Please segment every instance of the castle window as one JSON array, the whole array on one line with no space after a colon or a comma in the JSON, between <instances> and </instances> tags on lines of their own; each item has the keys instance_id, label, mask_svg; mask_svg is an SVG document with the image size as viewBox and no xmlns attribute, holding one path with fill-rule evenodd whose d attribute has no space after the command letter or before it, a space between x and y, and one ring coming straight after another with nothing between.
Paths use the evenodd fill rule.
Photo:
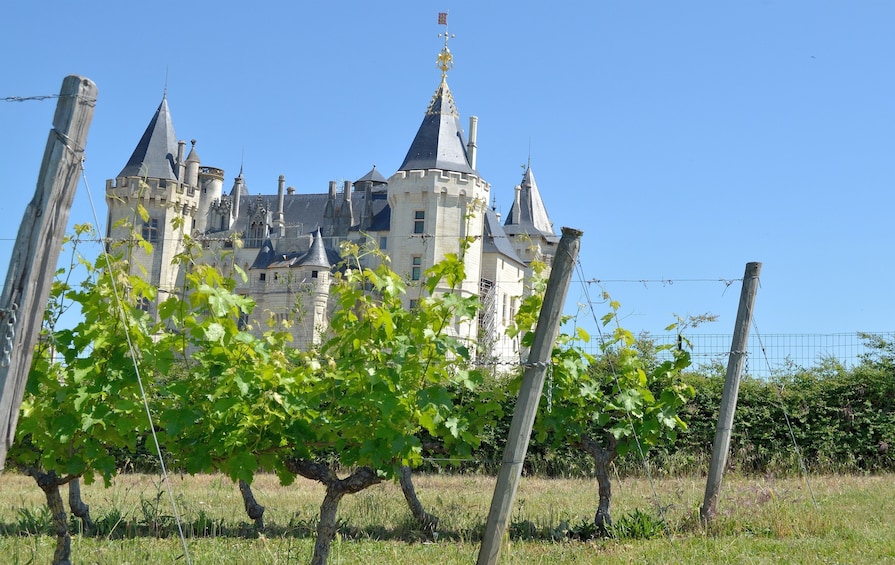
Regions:
<instances>
[{"instance_id":1,"label":"castle window","mask_svg":"<svg viewBox=\"0 0 895 565\"><path fill-rule=\"evenodd\" d=\"M414 219L413 234L421 234L425 233L425 211L418 211L420 210L414 212Z\"/></svg>"},{"instance_id":2,"label":"castle window","mask_svg":"<svg viewBox=\"0 0 895 565\"><path fill-rule=\"evenodd\" d=\"M419 301L416 299L410 299L409 304L409 310L413 310L417 309Z\"/></svg>"},{"instance_id":3,"label":"castle window","mask_svg":"<svg viewBox=\"0 0 895 565\"><path fill-rule=\"evenodd\" d=\"M421 277L421 256L413 256L412 261L411 280L415 281L419 281Z\"/></svg>"},{"instance_id":4,"label":"castle window","mask_svg":"<svg viewBox=\"0 0 895 565\"><path fill-rule=\"evenodd\" d=\"M150 302L148 298L142 296L137 299L136 307L140 310L148 313L150 308Z\"/></svg>"},{"instance_id":5,"label":"castle window","mask_svg":"<svg viewBox=\"0 0 895 565\"><path fill-rule=\"evenodd\" d=\"M159 240L159 223L158 219L149 219L148 221L143 223L141 236L145 241L151 244L156 244Z\"/></svg>"},{"instance_id":6,"label":"castle window","mask_svg":"<svg viewBox=\"0 0 895 565\"><path fill-rule=\"evenodd\" d=\"M265 282L266 280L266 273L260 273L259 279L261 282Z\"/></svg>"},{"instance_id":7,"label":"castle window","mask_svg":"<svg viewBox=\"0 0 895 565\"><path fill-rule=\"evenodd\" d=\"M386 250L387 248L387 239L389 239L385 236L381 236L379 240L379 246L380 250Z\"/></svg>"},{"instance_id":8,"label":"castle window","mask_svg":"<svg viewBox=\"0 0 895 565\"><path fill-rule=\"evenodd\" d=\"M313 270L311 274L311 277L315 279L318 278L318 272L317 270Z\"/></svg>"}]
</instances>

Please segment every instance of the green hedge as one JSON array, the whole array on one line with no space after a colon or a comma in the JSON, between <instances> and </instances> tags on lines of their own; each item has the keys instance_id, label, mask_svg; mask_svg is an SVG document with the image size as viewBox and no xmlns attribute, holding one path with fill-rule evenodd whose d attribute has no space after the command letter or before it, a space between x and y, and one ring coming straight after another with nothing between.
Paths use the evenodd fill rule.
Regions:
<instances>
[{"instance_id":1,"label":"green hedge","mask_svg":"<svg viewBox=\"0 0 895 565\"><path fill-rule=\"evenodd\" d=\"M741 380L728 460L728 469L746 474L797 474L802 470L798 452L809 472L869 473L895 471L895 345L881 341L871 343L871 351L857 367L846 368L830 358L809 369L793 367L768 380L745 377ZM706 474L709 465L724 381L724 367L715 367L684 376L697 392L694 400L684 408L682 417L690 426L671 444L654 449L646 455L652 472L657 475ZM524 472L550 476L586 476L592 473L592 462L583 454L573 449L550 449L531 441ZM460 470L494 472L499 466L513 408L509 400L503 421L496 422L472 461L463 464ZM645 472L639 453L631 452L615 461L619 475L637 475Z\"/></svg>"}]
</instances>

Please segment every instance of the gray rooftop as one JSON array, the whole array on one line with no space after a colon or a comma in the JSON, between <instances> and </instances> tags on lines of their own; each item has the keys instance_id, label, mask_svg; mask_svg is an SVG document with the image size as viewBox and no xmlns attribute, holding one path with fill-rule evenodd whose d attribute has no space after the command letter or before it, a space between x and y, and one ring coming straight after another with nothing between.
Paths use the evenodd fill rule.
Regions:
<instances>
[{"instance_id":1,"label":"gray rooftop","mask_svg":"<svg viewBox=\"0 0 895 565\"><path fill-rule=\"evenodd\" d=\"M177 180L175 162L175 158L177 151L177 143L168 108L167 101L164 97L133 153L118 177L142 177L172 180Z\"/></svg>"},{"instance_id":2,"label":"gray rooftop","mask_svg":"<svg viewBox=\"0 0 895 565\"><path fill-rule=\"evenodd\" d=\"M329 221L324 214L329 195L325 193L311 194L284 194L284 222L289 230L297 229L298 233L307 234L315 232L318 228L325 227ZM236 233L245 231L252 216L251 210L261 206L271 214L276 214L278 207L278 194L245 196L240 200L238 218L230 230ZM390 208L385 194L372 193L373 225L366 229L370 231L380 231L389 229ZM354 228L359 225L365 205L364 192L355 191L351 193L353 217L351 224ZM340 201L343 197L341 193L336 198Z\"/></svg>"},{"instance_id":3,"label":"gray rooftop","mask_svg":"<svg viewBox=\"0 0 895 565\"><path fill-rule=\"evenodd\" d=\"M514 198L514 202L511 207L504 225L504 231L508 234L513 235L521 233L532 235L539 235L547 237L548 239L557 237L553 229L553 224L548 215L543 201L541 197L531 168L527 167L524 173L518 196Z\"/></svg>"},{"instance_id":4,"label":"gray rooftop","mask_svg":"<svg viewBox=\"0 0 895 565\"><path fill-rule=\"evenodd\" d=\"M387 179L378 171L375 164L370 172L353 182L356 186L363 182L369 181L375 185L380 184L387 183Z\"/></svg>"},{"instance_id":5,"label":"gray rooftop","mask_svg":"<svg viewBox=\"0 0 895 565\"><path fill-rule=\"evenodd\" d=\"M469 163L459 115L447 82L443 79L435 93L425 115L422 123L399 170L403 171L437 169L464 173L477 174Z\"/></svg>"},{"instance_id":6,"label":"gray rooftop","mask_svg":"<svg viewBox=\"0 0 895 565\"><path fill-rule=\"evenodd\" d=\"M501 225L496 212L489 208L485 212L483 229L484 233L483 244L483 252L490 253L499 253L507 258L512 260L521 265L525 264L519 257L509 240Z\"/></svg>"}]
</instances>

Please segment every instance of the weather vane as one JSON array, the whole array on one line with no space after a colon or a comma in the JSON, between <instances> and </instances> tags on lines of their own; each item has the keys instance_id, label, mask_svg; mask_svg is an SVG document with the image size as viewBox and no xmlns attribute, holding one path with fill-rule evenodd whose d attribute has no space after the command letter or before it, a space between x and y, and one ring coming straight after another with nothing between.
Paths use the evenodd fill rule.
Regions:
<instances>
[{"instance_id":1,"label":"weather vane","mask_svg":"<svg viewBox=\"0 0 895 565\"><path fill-rule=\"evenodd\" d=\"M438 35L438 37L444 37L444 46L437 58L437 66L442 72L442 80L446 80L446 74L453 66L453 57L448 47L448 42L450 38L454 38L456 36L448 33L447 12L440 12L438 15L438 25L445 25L445 32Z\"/></svg>"}]
</instances>

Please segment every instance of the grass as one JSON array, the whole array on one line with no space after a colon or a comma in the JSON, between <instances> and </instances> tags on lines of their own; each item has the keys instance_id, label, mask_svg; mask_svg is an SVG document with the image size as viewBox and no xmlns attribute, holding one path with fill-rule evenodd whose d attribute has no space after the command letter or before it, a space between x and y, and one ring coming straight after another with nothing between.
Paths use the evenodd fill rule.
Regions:
<instances>
[{"instance_id":1,"label":"grass","mask_svg":"<svg viewBox=\"0 0 895 565\"><path fill-rule=\"evenodd\" d=\"M705 487L705 478L663 478L655 483L663 513L658 512L650 483L643 479L618 479L614 482L613 514L617 527L615 539L590 538L587 528L596 506L596 484L593 480L523 478L517 495L509 535L500 557L503 564L668 563L895 563L895 476L819 476L810 478L815 500L803 479L729 477L723 486L718 518L708 529L699 524L698 513ZM438 563L442 565L475 563L494 485L493 479L477 475L417 476L414 483L425 508L442 519L437 537L416 528L397 485L388 482L344 499L339 511L340 533L332 548L330 563ZM323 489L317 484L302 480L283 488L273 476L262 475L253 484L257 501L266 506L264 534L256 533L244 511L237 486L223 476L172 477L170 481L193 564L265 564L309 562L312 551L312 534ZM75 535L71 543L74 563L185 563L170 500L160 479L147 475L124 475L108 489L96 484L81 488L98 528L94 535ZM0 478L0 554L4 563L49 563L55 546L42 494L31 478L5 472Z\"/></svg>"}]
</instances>

